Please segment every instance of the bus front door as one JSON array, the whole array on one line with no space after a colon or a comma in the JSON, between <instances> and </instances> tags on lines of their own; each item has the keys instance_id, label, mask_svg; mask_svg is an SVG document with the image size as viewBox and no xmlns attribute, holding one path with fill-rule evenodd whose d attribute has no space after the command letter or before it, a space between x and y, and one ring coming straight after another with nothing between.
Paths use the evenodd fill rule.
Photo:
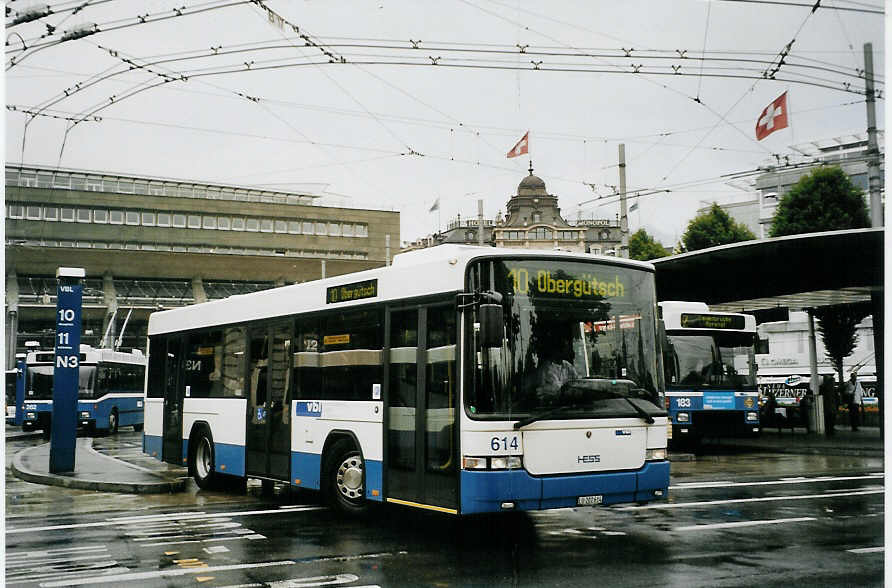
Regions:
<instances>
[{"instance_id":1,"label":"bus front door","mask_svg":"<svg viewBox=\"0 0 892 588\"><path fill-rule=\"evenodd\" d=\"M408 502L417 506L453 511L458 508L458 467L455 401L456 329L454 305L441 305L389 311L389 370L387 404L387 453L385 466L388 498L396 502Z\"/></svg>"},{"instance_id":2,"label":"bus front door","mask_svg":"<svg viewBox=\"0 0 892 588\"><path fill-rule=\"evenodd\" d=\"M246 439L246 475L287 481L290 477L290 393L292 330L290 323L277 324L250 332Z\"/></svg>"},{"instance_id":3,"label":"bus front door","mask_svg":"<svg viewBox=\"0 0 892 588\"><path fill-rule=\"evenodd\" d=\"M169 336L153 340L152 345L156 345L164 350L163 400L162 447L162 460L173 464L184 465L184 450L182 424L183 420L183 409L184 387L181 381L180 372L182 357L182 336Z\"/></svg>"}]
</instances>

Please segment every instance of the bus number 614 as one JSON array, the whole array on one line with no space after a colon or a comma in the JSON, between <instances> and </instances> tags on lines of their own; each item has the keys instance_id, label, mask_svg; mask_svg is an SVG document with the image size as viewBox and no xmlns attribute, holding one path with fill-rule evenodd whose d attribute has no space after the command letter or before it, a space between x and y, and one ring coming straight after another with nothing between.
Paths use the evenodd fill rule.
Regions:
<instances>
[{"instance_id":1,"label":"bus number 614","mask_svg":"<svg viewBox=\"0 0 892 588\"><path fill-rule=\"evenodd\" d=\"M491 449L494 451L507 451L510 449L518 450L518 440L517 436L507 437L495 437L491 438Z\"/></svg>"}]
</instances>

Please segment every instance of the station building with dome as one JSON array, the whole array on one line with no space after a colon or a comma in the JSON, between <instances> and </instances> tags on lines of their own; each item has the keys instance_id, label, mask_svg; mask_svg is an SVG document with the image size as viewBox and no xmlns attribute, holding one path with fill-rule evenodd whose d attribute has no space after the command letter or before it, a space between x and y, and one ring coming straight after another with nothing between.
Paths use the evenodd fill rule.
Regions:
<instances>
[{"instance_id":1,"label":"station building with dome","mask_svg":"<svg viewBox=\"0 0 892 588\"><path fill-rule=\"evenodd\" d=\"M422 238L405 246L403 251L445 244L479 244L479 231L483 230L483 241L485 245L501 247L552 250L556 249L597 254L617 255L621 242L620 222L618 218L596 218L568 220L562 216L557 196L549 193L543 180L534 174L531 162L528 175L521 180L514 195L509 198L504 216L500 213L493 219L483 219L482 226L478 217L472 214L465 216L459 215L447 224L447 228L442 232Z\"/></svg>"}]
</instances>

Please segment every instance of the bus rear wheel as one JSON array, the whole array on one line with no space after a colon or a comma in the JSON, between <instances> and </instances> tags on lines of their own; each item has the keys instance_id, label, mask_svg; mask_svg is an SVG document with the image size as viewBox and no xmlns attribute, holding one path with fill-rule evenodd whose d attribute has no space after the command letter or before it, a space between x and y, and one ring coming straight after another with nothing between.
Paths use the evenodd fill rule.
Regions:
<instances>
[{"instance_id":1,"label":"bus rear wheel","mask_svg":"<svg viewBox=\"0 0 892 588\"><path fill-rule=\"evenodd\" d=\"M190 444L192 448L190 464L193 477L197 485L203 489L212 489L216 487L217 483L217 476L215 472L214 451L214 447L209 434L206 432L200 432L194 439L194 443Z\"/></svg>"},{"instance_id":2,"label":"bus rear wheel","mask_svg":"<svg viewBox=\"0 0 892 588\"><path fill-rule=\"evenodd\" d=\"M364 494L364 466L362 456L350 440L342 439L335 443L326 454L324 473L326 494L332 506L343 513L354 515L359 515L367 512L368 506Z\"/></svg>"},{"instance_id":3,"label":"bus rear wheel","mask_svg":"<svg viewBox=\"0 0 892 588\"><path fill-rule=\"evenodd\" d=\"M139 432L143 431L144 425L143 423L136 423L138 424L134 424L133 427L134 431Z\"/></svg>"}]
</instances>

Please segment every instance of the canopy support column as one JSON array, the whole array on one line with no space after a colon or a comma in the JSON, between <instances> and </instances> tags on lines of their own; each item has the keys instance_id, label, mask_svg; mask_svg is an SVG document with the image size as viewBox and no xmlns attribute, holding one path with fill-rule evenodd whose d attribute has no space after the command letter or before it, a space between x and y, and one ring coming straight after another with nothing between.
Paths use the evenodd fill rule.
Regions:
<instances>
[{"instance_id":1,"label":"canopy support column","mask_svg":"<svg viewBox=\"0 0 892 588\"><path fill-rule=\"evenodd\" d=\"M821 435L825 434L823 403L823 399L820 393L820 382L817 369L817 352L814 322L814 308L807 309L808 321L809 343L810 385L814 401L810 408L815 419L815 432Z\"/></svg>"}]
</instances>

